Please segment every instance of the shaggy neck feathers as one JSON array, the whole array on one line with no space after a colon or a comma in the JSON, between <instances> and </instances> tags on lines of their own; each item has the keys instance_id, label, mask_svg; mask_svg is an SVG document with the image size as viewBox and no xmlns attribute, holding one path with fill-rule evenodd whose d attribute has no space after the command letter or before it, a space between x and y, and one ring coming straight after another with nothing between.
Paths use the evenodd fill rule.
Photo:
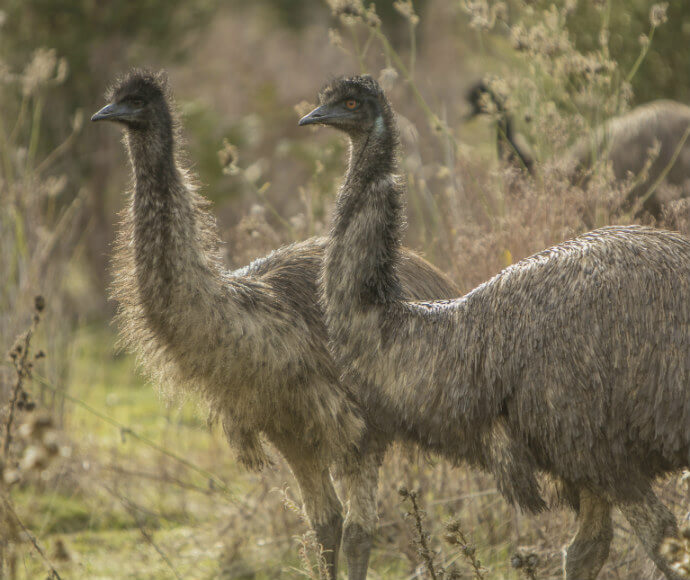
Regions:
<instances>
[{"instance_id":1,"label":"shaggy neck feathers","mask_svg":"<svg viewBox=\"0 0 690 580\"><path fill-rule=\"evenodd\" d=\"M385 105L368 133L351 135L348 171L337 200L331 240L325 256L326 280L326 304L336 301L344 308L357 308L364 305L384 304L401 296L400 283L395 270L400 246L403 204L400 178L397 174L398 138L392 111Z\"/></svg>"},{"instance_id":2,"label":"shaggy neck feathers","mask_svg":"<svg viewBox=\"0 0 690 580\"><path fill-rule=\"evenodd\" d=\"M409 361L393 361L408 348L420 359L417 342L421 340L430 347L442 341L441 328L423 328L407 317L397 272L403 222L403 183L396 173L399 145L393 114L386 104L381 130L376 122L368 134L350 135L350 156L348 170L337 199L331 232L324 260L323 300L332 353L343 371L345 380L357 386L364 406L372 410L375 420L395 423L426 448L454 455L456 450L476 446L476 438L458 437L459 422L439 423L444 415L439 410L451 406L447 400L455 395L440 389L430 394L423 407L413 402L409 418L393 408L387 400L390 395L404 408L403 400L414 399L417 382L420 390L426 389L428 361L421 362L411 375L407 375ZM463 350L459 349L454 355L461 369L464 365ZM400 386L397 370L409 379L410 385ZM396 396L387 390L402 388ZM467 320L464 328L469 329L472 321ZM425 332L425 339L420 338L419 332Z\"/></svg>"},{"instance_id":3,"label":"shaggy neck feathers","mask_svg":"<svg viewBox=\"0 0 690 580\"><path fill-rule=\"evenodd\" d=\"M134 184L128 219L128 227L136 290L141 307L153 330L169 341L194 325L185 323L184 313L194 310L197 316L205 317L213 314L202 312L214 294L220 293L220 261L217 253L218 241L213 227L202 210L202 200L195 192L184 171L177 165L175 140L176 130L169 108L163 105L146 127L130 127L126 129L125 141L133 171Z\"/></svg>"}]
</instances>

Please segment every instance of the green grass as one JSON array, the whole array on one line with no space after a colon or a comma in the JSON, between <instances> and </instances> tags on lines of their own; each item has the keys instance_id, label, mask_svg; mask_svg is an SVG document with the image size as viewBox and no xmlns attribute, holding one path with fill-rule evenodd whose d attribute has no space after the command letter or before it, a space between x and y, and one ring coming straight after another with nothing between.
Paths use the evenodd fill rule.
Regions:
<instances>
[{"instance_id":1,"label":"green grass","mask_svg":"<svg viewBox=\"0 0 690 580\"><path fill-rule=\"evenodd\" d=\"M218 542L217 531L235 504L224 495L210 492L207 480L175 459L164 454L109 423L80 405L65 400L62 434L64 441L71 449L71 456L44 472L45 482L36 477L11 492L17 511L26 525L50 551L59 537L71 554L70 562L56 564L70 578L174 578L169 567L141 533L140 524L170 556L182 577L216 578L223 544ZM70 375L65 384L56 386L88 406L126 426L134 432L237 487L237 494L251 493L257 484L257 477L247 477L234 463L230 450L218 430L209 431L200 412L192 402L170 408L137 372L133 357L115 353L112 332L95 327L81 330L74 337L70 350ZM18 549L20 578L35 578L44 573L43 563L27 544Z\"/></svg>"},{"instance_id":2,"label":"green grass","mask_svg":"<svg viewBox=\"0 0 690 580\"><path fill-rule=\"evenodd\" d=\"M164 444L166 429L187 427L194 431L203 430L204 424L191 402L179 407L169 407L145 381L137 371L133 357L115 352L111 333L92 328L80 331L76 336L72 346L72 365L68 391L86 403L105 412L116 421L130 426L142 435ZM106 443L108 438L120 438L120 433L113 433L110 427L97 417L81 408L74 408L69 414L70 429L87 431L97 437L100 444ZM199 444L198 438L183 438L191 444Z\"/></svg>"}]
</instances>

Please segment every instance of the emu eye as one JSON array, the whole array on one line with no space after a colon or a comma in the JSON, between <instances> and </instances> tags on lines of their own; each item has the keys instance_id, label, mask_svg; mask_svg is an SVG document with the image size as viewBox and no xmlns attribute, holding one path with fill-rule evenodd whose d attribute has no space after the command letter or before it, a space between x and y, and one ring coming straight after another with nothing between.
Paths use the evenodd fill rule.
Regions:
<instances>
[{"instance_id":1,"label":"emu eye","mask_svg":"<svg viewBox=\"0 0 690 580\"><path fill-rule=\"evenodd\" d=\"M144 106L144 102L142 98L134 97L129 99L130 104L135 107L140 108Z\"/></svg>"},{"instance_id":2,"label":"emu eye","mask_svg":"<svg viewBox=\"0 0 690 580\"><path fill-rule=\"evenodd\" d=\"M354 110L355 109L359 106L359 102L357 100L353 99L348 99L345 103L345 107L350 110Z\"/></svg>"}]
</instances>

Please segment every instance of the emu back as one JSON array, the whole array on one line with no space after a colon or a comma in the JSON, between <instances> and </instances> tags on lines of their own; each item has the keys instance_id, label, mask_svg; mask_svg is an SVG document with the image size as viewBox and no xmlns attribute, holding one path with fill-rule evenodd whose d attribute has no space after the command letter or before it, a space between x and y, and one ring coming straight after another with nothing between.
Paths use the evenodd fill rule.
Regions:
<instances>
[{"instance_id":1,"label":"emu back","mask_svg":"<svg viewBox=\"0 0 690 580\"><path fill-rule=\"evenodd\" d=\"M482 382L501 392L504 410L519 437L527 442L539 465L569 482L585 481L610 494L612 500L640 499L656 475L690 465L690 241L678 234L645 228L608 228L592 232L521 261L466 297L466 308L484 336L475 340L485 348L481 354L470 336L467 348L476 352L478 362L476 372L486 376Z\"/></svg>"}]
</instances>

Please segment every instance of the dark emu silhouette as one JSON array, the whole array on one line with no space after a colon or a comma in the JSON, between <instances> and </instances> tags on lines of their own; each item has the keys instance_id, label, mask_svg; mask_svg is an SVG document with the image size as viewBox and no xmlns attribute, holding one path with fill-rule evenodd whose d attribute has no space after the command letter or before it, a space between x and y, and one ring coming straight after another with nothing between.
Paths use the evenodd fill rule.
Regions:
<instances>
[{"instance_id":1,"label":"dark emu silhouette","mask_svg":"<svg viewBox=\"0 0 690 580\"><path fill-rule=\"evenodd\" d=\"M677 534L676 520L651 490L655 477L690 466L690 241L679 234L637 226L604 228L581 236L516 263L463 297L451 301L415 302L404 299L398 274L404 186L397 172L398 137L392 109L378 84L368 76L333 81L320 93L320 106L300 121L334 126L350 138L349 168L339 193L324 262L322 295L332 354L342 371L342 381L355 387L362 406L385 421L394 421L450 456L491 470L506 498L534 511L544 507L534 473L540 471L555 478L567 503L577 512L579 528L566 553L565 572L569 580L595 579L606 560L613 533L611 506L621 509L650 556L667 578L678 579L658 550L664 537Z\"/></svg>"},{"instance_id":2,"label":"dark emu silhouette","mask_svg":"<svg viewBox=\"0 0 690 580\"><path fill-rule=\"evenodd\" d=\"M107 95L109 103L91 119L115 121L124 126L124 141L134 176L127 207L124 211L114 258L113 297L118 301L121 336L127 346L138 354L145 369L160 383L201 395L221 420L230 443L237 449L239 460L248 468L260 468L269 462L259 437L262 433L286 458L299 484L306 511L335 579L343 523L341 505L332 483L329 466L340 466L350 508L345 524L344 547L352 574L366 567L369 553L361 543L362 531L373 529L376 521L376 488L381 456L389 439L367 427L352 394L339 381L335 364L327 350L327 334L318 300L317 286L326 240L315 238L285 247L234 272L225 271L215 223L181 158L179 128L170 92L163 75L134 70L117 82ZM409 297L456 296L456 287L435 268L411 252L404 251L399 273Z\"/></svg>"},{"instance_id":3,"label":"dark emu silhouette","mask_svg":"<svg viewBox=\"0 0 690 580\"><path fill-rule=\"evenodd\" d=\"M470 119L487 113L485 99L493 103L496 109L495 114L496 118L495 123L497 154L499 159L507 162L518 169L527 170L530 174L534 173L534 167L535 159L534 154L527 140L522 133L515 131L513 116L507 111L503 99L497 96L486 81L482 80L473 83L465 96L472 109L466 118Z\"/></svg>"}]
</instances>

